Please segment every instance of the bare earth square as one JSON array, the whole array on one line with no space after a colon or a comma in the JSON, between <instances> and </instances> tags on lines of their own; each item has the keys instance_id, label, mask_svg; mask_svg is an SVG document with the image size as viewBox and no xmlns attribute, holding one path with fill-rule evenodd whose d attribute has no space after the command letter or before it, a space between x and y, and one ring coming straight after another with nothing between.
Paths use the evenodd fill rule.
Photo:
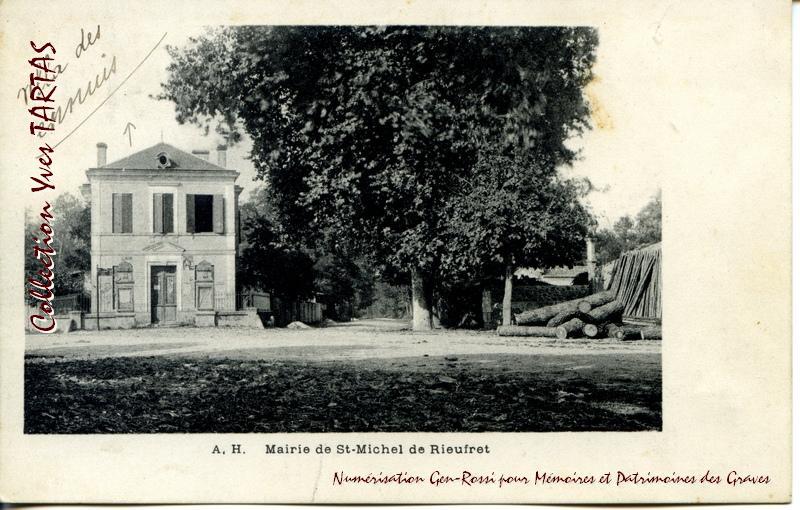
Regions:
<instances>
[{"instance_id":1,"label":"bare earth square","mask_svg":"<svg viewBox=\"0 0 800 510\"><path fill-rule=\"evenodd\" d=\"M425 431L429 432L643 430L661 430L661 342L637 342L500 338L489 332L447 331L419 334L406 331L401 321L360 321L334 327L298 331L183 328L72 333L68 335L28 336L25 375L25 433L307 432Z\"/></svg>"}]
</instances>

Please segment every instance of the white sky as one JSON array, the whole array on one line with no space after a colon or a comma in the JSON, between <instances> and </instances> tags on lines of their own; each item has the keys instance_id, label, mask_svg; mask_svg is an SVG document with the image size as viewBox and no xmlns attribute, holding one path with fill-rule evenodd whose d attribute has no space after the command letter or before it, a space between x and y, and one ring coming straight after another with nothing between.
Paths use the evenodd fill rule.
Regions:
<instances>
[{"instance_id":1,"label":"white sky","mask_svg":"<svg viewBox=\"0 0 800 510\"><path fill-rule=\"evenodd\" d=\"M86 181L85 170L96 165L96 143L102 141L108 144L108 162L113 161L159 142L163 134L163 141L184 150L207 149L211 151L211 161L215 162L214 149L221 140L213 131L206 137L198 127L176 123L172 102L157 101L148 97L160 93L160 82L165 79L169 58L164 46L168 44L182 46L190 35L201 33L202 27L170 27L164 40L139 68L133 71L164 34L163 29L127 26L103 25L98 40L77 58L74 51L81 39L81 26L76 26L69 40L54 41L58 50L56 63L68 65L66 71L58 77L57 102L61 105L80 88L85 91L88 83L110 66L112 57L116 57L116 72L81 104L76 104L73 111L47 140L52 144L61 140L76 127L74 132L58 146L54 155L57 191L78 194L80 185ZM632 86L623 48L615 48L613 39L607 40L601 27L596 72L598 79L588 89L596 106L595 124L600 126L570 144L581 149L582 157L567 174L589 177L600 191L591 194L586 200L600 220L600 226L608 226L621 216L638 212L661 185L657 172L649 168L647 158L638 159L637 154L653 154L652 150L636 151L636 142L643 137L636 129L635 116L642 114L642 107L627 99L626 89ZM241 172L237 183L245 188L244 198L256 186L254 169L246 158L249 149L246 143L228 150L228 166ZM128 122L135 124L131 139L123 132ZM29 193L32 204L40 204L41 197ZM88 32L95 32L97 27L87 24L82 27Z\"/></svg>"}]
</instances>

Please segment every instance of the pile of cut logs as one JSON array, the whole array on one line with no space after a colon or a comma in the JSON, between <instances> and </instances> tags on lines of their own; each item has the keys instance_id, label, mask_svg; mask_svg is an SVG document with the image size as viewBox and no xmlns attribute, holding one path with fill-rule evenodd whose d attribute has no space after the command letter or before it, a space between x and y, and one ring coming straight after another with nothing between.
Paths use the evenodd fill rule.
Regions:
<instances>
[{"instance_id":1,"label":"pile of cut logs","mask_svg":"<svg viewBox=\"0 0 800 510\"><path fill-rule=\"evenodd\" d=\"M497 331L499 336L529 336L550 337L562 339L583 337L590 338L616 338L622 340L661 339L661 326L638 326L622 324L622 316L625 306L623 302L618 300L613 292L604 291L581 298L523 312L516 315L516 325L499 327Z\"/></svg>"}]
</instances>

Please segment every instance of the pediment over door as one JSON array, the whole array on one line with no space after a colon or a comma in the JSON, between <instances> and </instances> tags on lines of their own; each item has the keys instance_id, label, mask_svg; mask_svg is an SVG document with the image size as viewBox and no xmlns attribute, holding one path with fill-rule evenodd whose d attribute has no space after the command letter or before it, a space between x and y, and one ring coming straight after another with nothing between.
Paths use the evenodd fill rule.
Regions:
<instances>
[{"instance_id":1,"label":"pediment over door","mask_svg":"<svg viewBox=\"0 0 800 510\"><path fill-rule=\"evenodd\" d=\"M168 241L160 241L144 247L142 251L157 253L182 253L186 251L185 248L175 243Z\"/></svg>"}]
</instances>

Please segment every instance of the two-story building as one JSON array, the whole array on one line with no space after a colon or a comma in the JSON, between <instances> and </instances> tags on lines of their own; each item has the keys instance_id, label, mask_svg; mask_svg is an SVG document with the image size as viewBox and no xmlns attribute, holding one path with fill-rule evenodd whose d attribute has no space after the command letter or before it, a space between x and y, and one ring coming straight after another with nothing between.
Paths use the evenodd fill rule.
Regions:
<instances>
[{"instance_id":1,"label":"two-story building","mask_svg":"<svg viewBox=\"0 0 800 510\"><path fill-rule=\"evenodd\" d=\"M97 166L86 171L88 182L83 191L91 203L91 313L86 318L86 328L98 329L180 324L214 325L218 313L236 310L236 272L238 201L241 188L235 184L239 172L227 168L225 147L217 147L217 164L210 163L208 151L185 152L165 143L161 143L111 163L106 162L107 145L97 143Z\"/></svg>"}]
</instances>

